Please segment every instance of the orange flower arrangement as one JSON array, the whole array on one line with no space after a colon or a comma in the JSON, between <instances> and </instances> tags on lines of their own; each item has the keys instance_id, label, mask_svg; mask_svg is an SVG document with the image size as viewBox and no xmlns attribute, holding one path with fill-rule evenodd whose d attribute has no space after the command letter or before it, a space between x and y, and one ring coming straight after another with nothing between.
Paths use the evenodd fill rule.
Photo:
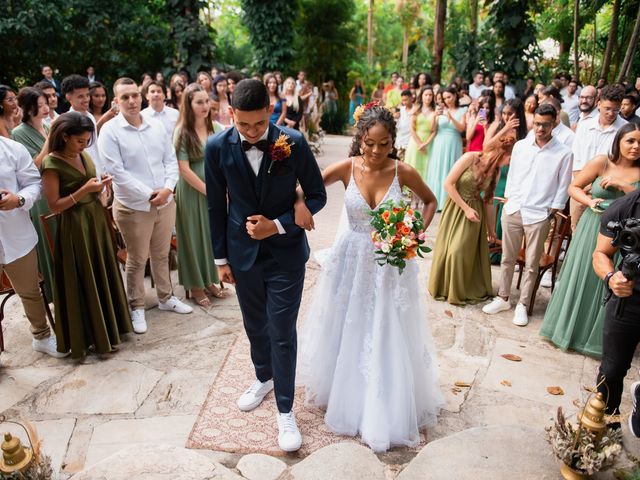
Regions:
<instances>
[{"instance_id":1,"label":"orange flower arrangement","mask_svg":"<svg viewBox=\"0 0 640 480\"><path fill-rule=\"evenodd\" d=\"M288 141L290 137L282 132L274 143L270 146L269 150L269 154L271 161L269 168L267 173L270 174L274 162L281 161L287 158L291 155L291 146L295 144L293 142L289 143Z\"/></svg>"}]
</instances>

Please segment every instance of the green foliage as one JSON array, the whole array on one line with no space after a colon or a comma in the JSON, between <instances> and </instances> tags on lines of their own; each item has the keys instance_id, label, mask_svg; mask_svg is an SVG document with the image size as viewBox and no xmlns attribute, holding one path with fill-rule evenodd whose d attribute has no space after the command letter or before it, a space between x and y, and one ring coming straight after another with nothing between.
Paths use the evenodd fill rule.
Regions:
<instances>
[{"instance_id":1,"label":"green foliage","mask_svg":"<svg viewBox=\"0 0 640 480\"><path fill-rule=\"evenodd\" d=\"M243 16L244 23L247 27L255 52L252 66L260 72L263 72L285 68L294 60L294 21L298 12L298 5L296 1L284 0L242 0Z\"/></svg>"},{"instance_id":2,"label":"green foliage","mask_svg":"<svg viewBox=\"0 0 640 480\"><path fill-rule=\"evenodd\" d=\"M300 0L301 12L297 26L296 50L297 54L295 62L299 69L305 69L316 84L331 79L335 81L339 90L344 90L348 70L355 53L352 47L355 40L355 31L351 22L355 9L353 0ZM327 17L328 12L332 13L329 21Z\"/></svg>"},{"instance_id":3,"label":"green foliage","mask_svg":"<svg viewBox=\"0 0 640 480\"><path fill-rule=\"evenodd\" d=\"M217 6L218 12L212 23L213 28L216 32L216 63L227 70L242 69L249 66L253 59L254 53L254 49L250 39L248 31L242 20L242 9L240 0L221 0Z\"/></svg>"}]
</instances>

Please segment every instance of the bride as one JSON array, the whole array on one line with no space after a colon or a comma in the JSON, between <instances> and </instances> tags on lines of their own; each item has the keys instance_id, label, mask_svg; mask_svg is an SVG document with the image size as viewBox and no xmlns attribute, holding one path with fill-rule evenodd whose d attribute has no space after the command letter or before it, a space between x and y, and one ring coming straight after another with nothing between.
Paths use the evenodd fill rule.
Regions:
<instances>
[{"instance_id":1,"label":"bride","mask_svg":"<svg viewBox=\"0 0 640 480\"><path fill-rule=\"evenodd\" d=\"M423 214L426 226L433 218L436 207L435 197L415 169L394 159L395 122L390 111L380 106L368 106L358 120L349 159L333 164L323 172L325 186L341 181L346 188L344 200L349 227L339 235L323 268L311 308L301 329L299 356L299 380L305 385L307 405L326 407L325 423L336 434L358 436L376 452L383 452L395 445L416 446L420 440L419 430L434 425L443 400L438 384L435 348L426 324L426 311L422 292L418 283L418 264L410 260L401 275L395 267L377 265L373 248L369 211L390 199L397 202L403 199L402 188L407 187L424 202ZM296 224L311 229L314 222L303 202L296 202Z\"/></svg>"}]
</instances>

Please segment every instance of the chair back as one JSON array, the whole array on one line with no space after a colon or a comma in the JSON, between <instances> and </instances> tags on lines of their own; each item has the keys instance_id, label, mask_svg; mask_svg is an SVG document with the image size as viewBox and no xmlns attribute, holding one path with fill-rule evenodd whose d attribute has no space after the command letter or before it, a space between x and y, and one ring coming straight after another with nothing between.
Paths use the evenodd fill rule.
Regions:
<instances>
[{"instance_id":1,"label":"chair back","mask_svg":"<svg viewBox=\"0 0 640 480\"><path fill-rule=\"evenodd\" d=\"M571 239L571 217L559 211L554 214L555 221L552 232L551 240L547 248L547 254L553 256L554 260L554 264L557 264L562 251L567 249ZM564 245L566 240L566 245Z\"/></svg>"},{"instance_id":2,"label":"chair back","mask_svg":"<svg viewBox=\"0 0 640 480\"><path fill-rule=\"evenodd\" d=\"M39 217L43 227L47 241L47 245L53 258L54 250L54 241L49 222L52 221L57 221L57 214L52 213L45 215L41 214Z\"/></svg>"}]
</instances>

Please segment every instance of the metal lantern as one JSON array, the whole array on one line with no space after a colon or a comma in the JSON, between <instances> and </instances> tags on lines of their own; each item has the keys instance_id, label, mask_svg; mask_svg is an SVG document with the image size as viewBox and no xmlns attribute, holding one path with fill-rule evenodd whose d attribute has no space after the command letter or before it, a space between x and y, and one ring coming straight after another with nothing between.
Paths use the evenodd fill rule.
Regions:
<instances>
[{"instance_id":1,"label":"metal lantern","mask_svg":"<svg viewBox=\"0 0 640 480\"><path fill-rule=\"evenodd\" d=\"M6 432L1 446L2 452L2 459L0 459L0 472L9 474L18 471L23 471L27 469L33 459L33 451L31 448L23 446L19 438L13 436L8 432Z\"/></svg>"},{"instance_id":2,"label":"metal lantern","mask_svg":"<svg viewBox=\"0 0 640 480\"><path fill-rule=\"evenodd\" d=\"M599 391L595 396L591 396L578 418L580 422L580 426L584 429L595 435L596 439L600 439L606 430L606 423L604 419L605 415L606 405L603 394Z\"/></svg>"}]
</instances>

